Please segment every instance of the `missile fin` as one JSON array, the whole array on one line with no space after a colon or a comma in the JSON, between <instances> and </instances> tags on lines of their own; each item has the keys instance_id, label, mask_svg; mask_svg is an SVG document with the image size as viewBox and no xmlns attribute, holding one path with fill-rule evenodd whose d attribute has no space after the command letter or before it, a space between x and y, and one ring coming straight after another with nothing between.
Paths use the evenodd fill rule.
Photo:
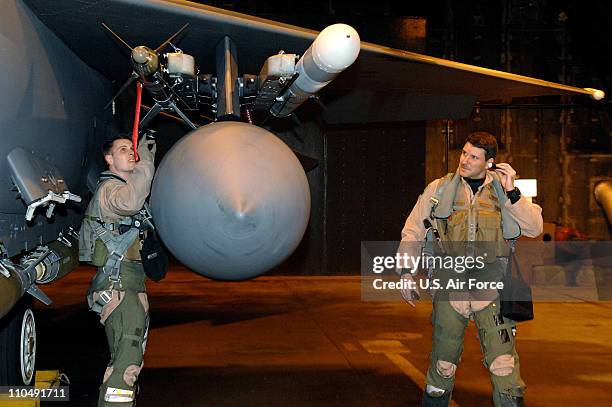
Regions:
<instances>
[{"instance_id":1,"label":"missile fin","mask_svg":"<svg viewBox=\"0 0 612 407\"><path fill-rule=\"evenodd\" d=\"M32 286L26 291L35 298L40 301L45 305L50 305L53 301L41 290L40 290L36 284L32 284Z\"/></svg>"}]
</instances>

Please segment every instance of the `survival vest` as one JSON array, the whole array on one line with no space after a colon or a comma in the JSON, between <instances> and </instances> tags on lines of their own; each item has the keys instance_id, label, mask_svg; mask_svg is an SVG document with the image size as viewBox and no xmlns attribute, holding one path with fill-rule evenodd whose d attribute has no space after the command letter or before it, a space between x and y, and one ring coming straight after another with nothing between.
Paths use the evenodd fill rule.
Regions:
<instances>
[{"instance_id":1,"label":"survival vest","mask_svg":"<svg viewBox=\"0 0 612 407\"><path fill-rule=\"evenodd\" d=\"M120 264L127 252L136 244L140 232L152 227L150 214L146 204L136 215L122 217L116 222L104 222L101 213L99 195L101 185L108 180L115 179L125 183L125 180L109 171L105 171L100 176L95 193L91 200L85 213L79 235L79 260L86 262L98 267L103 267L104 272L112 282L119 281ZM139 253L137 248L134 252Z\"/></svg>"},{"instance_id":2,"label":"survival vest","mask_svg":"<svg viewBox=\"0 0 612 407\"><path fill-rule=\"evenodd\" d=\"M439 183L435 193L431 199L432 205L430 219L434 226L428 230L427 237L428 242L438 239L444 251L458 254L456 250L449 249L449 247L461 248L465 251L466 243L469 247L470 242L477 242L486 246L488 251L495 250L495 256L489 256L490 261L494 261L496 256L508 256L508 246L505 241L512 241L521 236L520 226L504 206L508 199L496 173L490 174L493 178L492 182L485 185L477 192L472 202L461 182L461 176L457 173L448 173ZM456 241L459 245L451 243Z\"/></svg>"}]
</instances>

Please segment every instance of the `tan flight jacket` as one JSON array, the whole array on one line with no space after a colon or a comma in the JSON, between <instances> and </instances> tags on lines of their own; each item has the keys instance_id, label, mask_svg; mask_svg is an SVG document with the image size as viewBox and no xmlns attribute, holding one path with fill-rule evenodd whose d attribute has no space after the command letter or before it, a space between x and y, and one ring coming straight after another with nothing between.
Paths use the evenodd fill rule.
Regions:
<instances>
[{"instance_id":1,"label":"tan flight jacket","mask_svg":"<svg viewBox=\"0 0 612 407\"><path fill-rule=\"evenodd\" d=\"M102 218L103 222L117 222L122 217L135 215L142 208L149 193L155 169L153 162L141 155L141 160L137 163L133 172L126 180L126 184L119 180L111 179L106 181L101 185L98 193ZM141 247L139 239L136 239L135 243L129 248L125 255L125 259L133 261L140 261L140 252Z\"/></svg>"},{"instance_id":2,"label":"tan flight jacket","mask_svg":"<svg viewBox=\"0 0 612 407\"><path fill-rule=\"evenodd\" d=\"M403 242L424 242L426 231L423 220L429 217L432 206L431 197L433 197L442 178L435 180L428 185L418 200L407 219L401 234ZM506 204L509 214L518 222L523 236L532 237L539 236L543 230L542 208L536 204L530 202L523 196L514 204L508 199ZM484 308L497 297L497 291L492 291L479 297L480 301L471 300L451 300L451 305L461 314L468 317L470 313ZM465 191L466 196L470 197L473 205L475 196L467 182L461 177L461 186ZM419 256L420 252L416 252L416 245L410 245L407 249L402 249L402 253L406 252L410 256ZM492 182L492 176L487 172L484 184L477 190L478 194L484 186ZM489 299L482 302L482 298Z\"/></svg>"}]
</instances>

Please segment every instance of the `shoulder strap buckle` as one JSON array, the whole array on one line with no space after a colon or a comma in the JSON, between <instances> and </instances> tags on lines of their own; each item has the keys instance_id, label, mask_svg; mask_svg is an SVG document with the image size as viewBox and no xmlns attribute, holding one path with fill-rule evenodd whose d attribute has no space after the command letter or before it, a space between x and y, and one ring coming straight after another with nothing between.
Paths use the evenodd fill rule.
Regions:
<instances>
[{"instance_id":1,"label":"shoulder strap buckle","mask_svg":"<svg viewBox=\"0 0 612 407\"><path fill-rule=\"evenodd\" d=\"M99 292L100 299L103 304L107 304L111 301L112 297L112 291L108 290L104 291Z\"/></svg>"},{"instance_id":2,"label":"shoulder strap buckle","mask_svg":"<svg viewBox=\"0 0 612 407\"><path fill-rule=\"evenodd\" d=\"M120 254L115 251L113 251L109 254L109 258L111 256L116 256L117 260L119 261L123 260L124 256L124 254Z\"/></svg>"}]
</instances>

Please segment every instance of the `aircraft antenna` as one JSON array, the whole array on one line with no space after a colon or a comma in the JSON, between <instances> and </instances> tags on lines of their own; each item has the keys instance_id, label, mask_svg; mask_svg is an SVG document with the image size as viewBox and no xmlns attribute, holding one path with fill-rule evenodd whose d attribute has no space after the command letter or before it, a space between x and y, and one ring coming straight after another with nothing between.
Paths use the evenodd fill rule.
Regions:
<instances>
[{"instance_id":1,"label":"aircraft antenna","mask_svg":"<svg viewBox=\"0 0 612 407\"><path fill-rule=\"evenodd\" d=\"M189 25L189 23L186 23L182 28L170 37L159 46L155 49L156 54L157 53L160 51L169 43L186 29Z\"/></svg>"},{"instance_id":2,"label":"aircraft antenna","mask_svg":"<svg viewBox=\"0 0 612 407\"><path fill-rule=\"evenodd\" d=\"M124 92L132 83L133 81L139 77L139 76L136 72L132 72L131 76L128 79L122 86L119 90L113 97L104 107L104 109L107 109L112 103L112 102L116 100L120 94Z\"/></svg>"},{"instance_id":3,"label":"aircraft antenna","mask_svg":"<svg viewBox=\"0 0 612 407\"><path fill-rule=\"evenodd\" d=\"M118 40L123 44L131 51L134 49L109 27L104 23L102 21L101 25L106 29Z\"/></svg>"}]
</instances>

